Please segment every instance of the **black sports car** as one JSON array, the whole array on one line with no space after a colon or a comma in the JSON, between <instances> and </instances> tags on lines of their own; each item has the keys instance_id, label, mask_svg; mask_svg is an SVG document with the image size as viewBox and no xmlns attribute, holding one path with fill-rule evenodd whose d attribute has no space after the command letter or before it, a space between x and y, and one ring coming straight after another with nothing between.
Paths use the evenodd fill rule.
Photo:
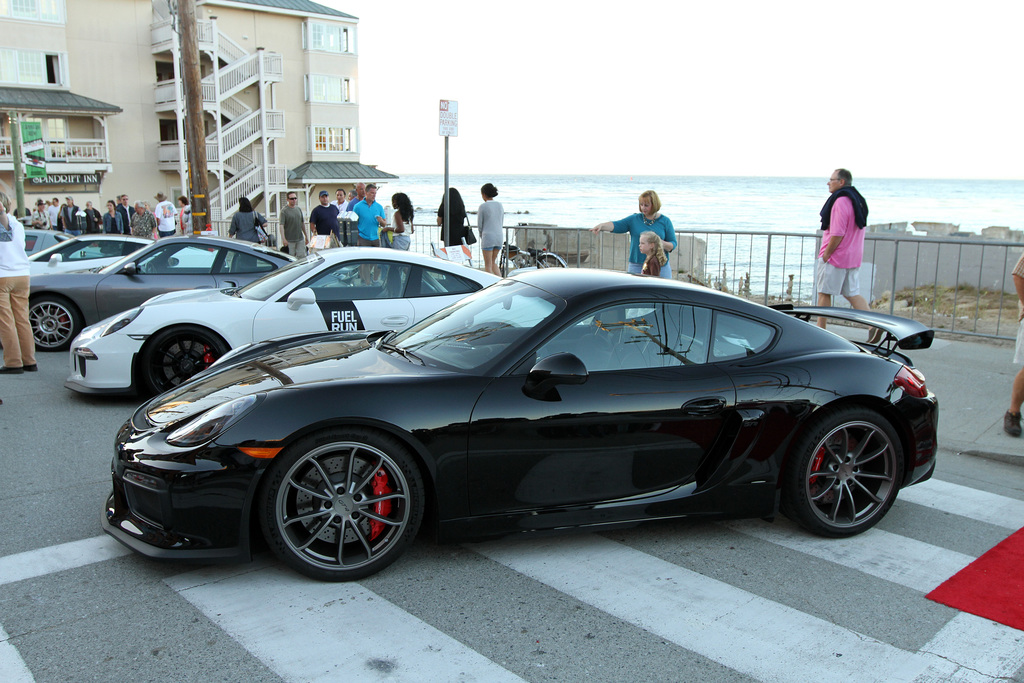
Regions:
<instances>
[{"instance_id":1,"label":"black sports car","mask_svg":"<svg viewBox=\"0 0 1024 683\"><path fill-rule=\"evenodd\" d=\"M928 479L935 465L938 402L896 347L924 348L933 332L913 322L879 314L821 309L790 311L803 317L820 312L855 318L885 331L882 343L858 345L785 313L716 292L675 282L608 272L550 269L503 280L399 333L324 333L241 347L184 385L143 405L118 432L113 463L113 491L102 512L103 529L133 549L150 556L202 560L250 558L251 533L262 533L277 556L301 573L324 580L360 579L394 562L427 519L441 541L484 539L526 531L607 528L646 520L688 516L773 517L779 509L815 534L845 537L868 529L886 514L901 487Z\"/></svg>"}]
</instances>

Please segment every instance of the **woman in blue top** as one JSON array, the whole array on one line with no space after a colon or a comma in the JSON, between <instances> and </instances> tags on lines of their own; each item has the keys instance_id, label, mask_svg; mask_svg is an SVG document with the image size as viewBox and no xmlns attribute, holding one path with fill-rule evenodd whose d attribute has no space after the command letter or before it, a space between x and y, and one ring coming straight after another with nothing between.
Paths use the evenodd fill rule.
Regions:
<instances>
[{"instance_id":1,"label":"woman in blue top","mask_svg":"<svg viewBox=\"0 0 1024 683\"><path fill-rule=\"evenodd\" d=\"M676 247L676 238L672 221L660 213L661 203L655 191L649 190L639 195L639 212L618 221L601 223L590 229L594 234L602 231L630 234L630 248L627 267L627 272L635 274L641 273L645 257L639 250L639 238L644 231L654 231L661 239L666 255ZM670 263L661 269L660 276L669 279L673 278Z\"/></svg>"}]
</instances>

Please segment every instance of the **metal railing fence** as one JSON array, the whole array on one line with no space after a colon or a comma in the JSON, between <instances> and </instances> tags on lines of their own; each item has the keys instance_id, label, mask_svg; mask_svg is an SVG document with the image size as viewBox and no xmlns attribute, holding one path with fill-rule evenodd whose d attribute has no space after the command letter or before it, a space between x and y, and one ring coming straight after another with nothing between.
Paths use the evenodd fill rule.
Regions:
<instances>
[{"instance_id":1,"label":"metal railing fence","mask_svg":"<svg viewBox=\"0 0 1024 683\"><path fill-rule=\"evenodd\" d=\"M865 237L864 263L861 268L861 292L871 303L873 309L919 321L935 329L952 334L1014 340L1019 321L1018 304L1012 277L1013 268L1024 251L1024 243L997 240L923 237L905 234L869 232ZM765 304L815 305L817 301L814 279L816 258L820 248L820 234L744 231L676 230L677 248L668 255L674 278L697 283ZM586 229L545 226L506 226L506 241L523 248L545 248L560 255L571 268L601 268L625 271L629 245L629 237L604 232L595 234ZM431 243L440 245L440 228L434 225L418 225L412 235L412 251L431 255ZM471 246L474 268L482 264L478 243ZM214 228L226 236L231 221L216 221ZM834 297L833 305L847 305L843 297ZM275 235L279 226L271 221L269 232Z\"/></svg>"}]
</instances>

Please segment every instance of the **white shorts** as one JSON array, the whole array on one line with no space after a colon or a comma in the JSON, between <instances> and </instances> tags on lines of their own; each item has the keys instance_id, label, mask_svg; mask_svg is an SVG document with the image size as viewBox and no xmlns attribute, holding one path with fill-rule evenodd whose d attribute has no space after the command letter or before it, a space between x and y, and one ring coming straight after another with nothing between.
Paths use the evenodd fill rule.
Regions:
<instances>
[{"instance_id":1,"label":"white shorts","mask_svg":"<svg viewBox=\"0 0 1024 683\"><path fill-rule=\"evenodd\" d=\"M820 257L816 264L816 289L819 294L841 295L848 298L859 295L860 284L859 279L859 267L845 269L836 267L829 263L825 263Z\"/></svg>"},{"instance_id":2,"label":"white shorts","mask_svg":"<svg viewBox=\"0 0 1024 683\"><path fill-rule=\"evenodd\" d=\"M1014 359L1014 363L1024 365L1024 319L1019 324L1016 342L1015 354Z\"/></svg>"}]
</instances>

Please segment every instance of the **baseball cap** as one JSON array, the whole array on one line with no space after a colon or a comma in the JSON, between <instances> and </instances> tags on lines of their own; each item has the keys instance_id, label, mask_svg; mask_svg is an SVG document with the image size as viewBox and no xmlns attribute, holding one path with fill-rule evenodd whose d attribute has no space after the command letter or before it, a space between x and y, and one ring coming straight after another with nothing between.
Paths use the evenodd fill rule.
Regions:
<instances>
[{"instance_id":1,"label":"baseball cap","mask_svg":"<svg viewBox=\"0 0 1024 683\"><path fill-rule=\"evenodd\" d=\"M329 196L329 195L328 191L324 190L321 190L319 194L319 196Z\"/></svg>"}]
</instances>

